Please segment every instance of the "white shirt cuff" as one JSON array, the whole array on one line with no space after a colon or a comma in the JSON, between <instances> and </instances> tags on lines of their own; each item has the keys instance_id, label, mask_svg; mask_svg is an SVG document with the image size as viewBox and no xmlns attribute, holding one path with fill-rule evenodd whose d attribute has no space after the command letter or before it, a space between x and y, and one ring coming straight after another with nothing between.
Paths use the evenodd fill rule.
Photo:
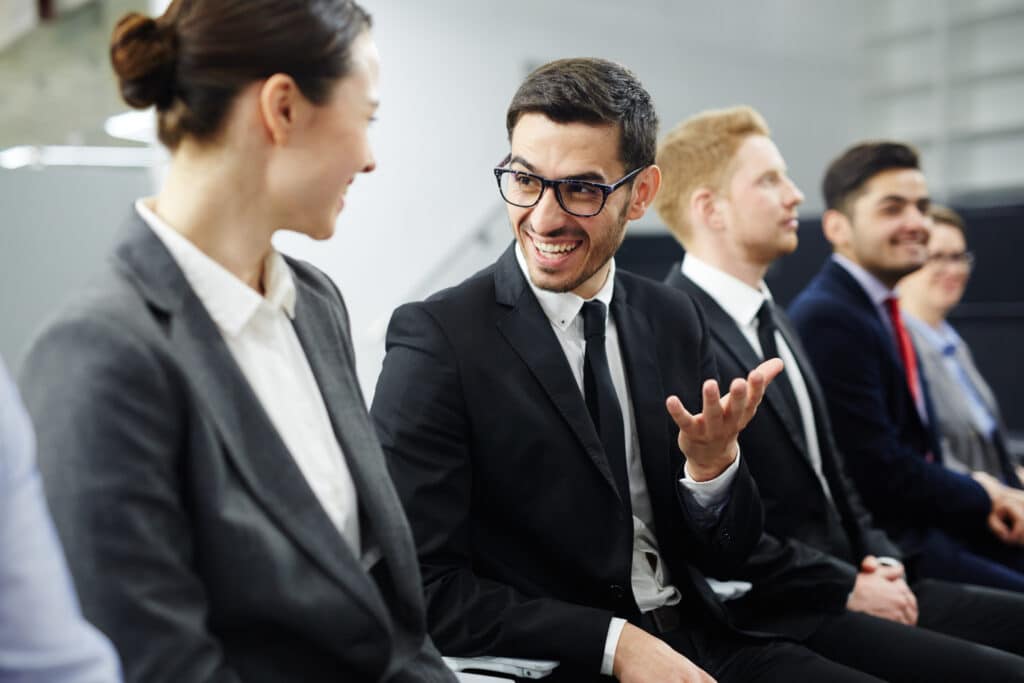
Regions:
<instances>
[{"instance_id":1,"label":"white shirt cuff","mask_svg":"<svg viewBox=\"0 0 1024 683\"><path fill-rule=\"evenodd\" d=\"M625 619L613 617L610 622L603 655L600 674L612 677L615 654L619 638L626 623Z\"/></svg>"},{"instance_id":2,"label":"white shirt cuff","mask_svg":"<svg viewBox=\"0 0 1024 683\"><path fill-rule=\"evenodd\" d=\"M695 503L702 508L709 509L722 505L726 500L731 486L738 470L740 454L737 450L737 456L731 464L719 475L713 479L701 482L694 481L691 477L686 466L684 466L684 477L679 480L681 485L686 488L692 496Z\"/></svg>"}]
</instances>

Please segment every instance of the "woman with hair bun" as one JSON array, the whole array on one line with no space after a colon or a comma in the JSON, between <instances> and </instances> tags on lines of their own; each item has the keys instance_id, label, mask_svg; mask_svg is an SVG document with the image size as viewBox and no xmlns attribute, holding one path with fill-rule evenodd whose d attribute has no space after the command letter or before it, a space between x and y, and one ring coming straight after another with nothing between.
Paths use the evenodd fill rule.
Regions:
<instances>
[{"instance_id":1,"label":"woman with hair bun","mask_svg":"<svg viewBox=\"0 0 1024 683\"><path fill-rule=\"evenodd\" d=\"M411 535L387 471L356 380L347 313L339 292L323 272L277 253L270 239L277 229L295 230L316 239L330 238L352 180L375 167L366 132L377 106L378 60L367 13L350 0L175 0L158 19L129 13L114 28L110 54L124 100L136 108L155 106L160 139L173 153L168 176L157 197L137 201L105 272L41 334L25 362L20 383L38 432L40 469L86 617L111 638L123 661L126 680L140 683L378 681L454 681L426 634L420 576Z\"/></svg>"}]
</instances>

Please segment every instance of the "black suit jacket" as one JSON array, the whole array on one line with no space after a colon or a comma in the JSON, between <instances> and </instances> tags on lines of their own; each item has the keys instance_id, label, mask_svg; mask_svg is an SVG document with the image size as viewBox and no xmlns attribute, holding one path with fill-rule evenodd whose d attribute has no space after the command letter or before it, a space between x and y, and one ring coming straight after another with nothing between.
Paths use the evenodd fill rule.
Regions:
<instances>
[{"instance_id":1,"label":"black suit jacket","mask_svg":"<svg viewBox=\"0 0 1024 683\"><path fill-rule=\"evenodd\" d=\"M777 326L794 356L807 388L814 413L823 473L832 496L830 502L810 462L805 436L799 421L776 383L769 385L764 403L740 436L740 445L749 469L757 482L764 506L766 530L778 537L796 539L838 558L840 570L847 574L851 591L860 561L867 554L901 558L901 553L885 533L877 529L845 471L841 454L835 443L824 397L800 340L783 312L777 308ZM667 283L691 294L704 309L712 336L712 343L722 383L726 384L736 377L746 376L761 361L736 323L711 295L684 275L677 262L669 272Z\"/></svg>"},{"instance_id":2,"label":"black suit jacket","mask_svg":"<svg viewBox=\"0 0 1024 683\"><path fill-rule=\"evenodd\" d=\"M907 552L919 545L923 528L936 526L954 530L978 530L984 523L991 504L983 489L969 477L947 470L938 459L929 462L925 456L930 452L937 458L941 454L930 429L921 420L909 391L895 342L863 287L841 266L830 259L790 306L789 313L823 389L837 442L842 445L846 465L864 501L878 523L895 537Z\"/></svg>"},{"instance_id":3,"label":"black suit jacket","mask_svg":"<svg viewBox=\"0 0 1024 683\"><path fill-rule=\"evenodd\" d=\"M432 636L445 654L490 654L555 659L580 671L598 672L611 616L638 618L630 583L633 537L631 517L623 510L609 466L582 396L551 326L516 262L513 245L496 264L458 286L422 302L401 306L392 318L387 337L387 354L371 411L419 549ZM761 537L761 503L743 461L720 521L709 528L690 518L678 482L685 461L676 444L678 431L664 407L665 396L676 393L691 409L700 405L700 385L717 373L701 313L690 297L654 282L619 271L611 308L619 334L660 551L686 610L698 624L728 623L759 631L808 630L807 613L796 609L780 618L723 606L709 591L703 576L749 578L751 549L758 545L757 576L766 579L758 597L769 601L786 591L809 595L821 558ZM794 554L811 558L794 573ZM804 577L803 584L778 577Z\"/></svg>"},{"instance_id":4,"label":"black suit jacket","mask_svg":"<svg viewBox=\"0 0 1024 683\"><path fill-rule=\"evenodd\" d=\"M218 328L157 236L134 214L107 270L36 341L23 367L21 387L38 435L38 456L49 502L87 618L106 633L119 651L127 681L180 683L219 682L272 683L358 681L454 681L427 636L416 552L356 381L347 316L340 294L327 277L307 264L289 260L297 292L293 325L315 376L358 492L364 549L376 548L372 555L356 556L326 515L225 344Z\"/></svg>"}]
</instances>

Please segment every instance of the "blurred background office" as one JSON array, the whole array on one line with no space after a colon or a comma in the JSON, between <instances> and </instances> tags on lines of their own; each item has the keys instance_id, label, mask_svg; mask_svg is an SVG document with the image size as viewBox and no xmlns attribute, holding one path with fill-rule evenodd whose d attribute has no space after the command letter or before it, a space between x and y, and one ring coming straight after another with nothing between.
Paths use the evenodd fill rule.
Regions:
<instances>
[{"instance_id":1,"label":"blurred background office","mask_svg":"<svg viewBox=\"0 0 1024 683\"><path fill-rule=\"evenodd\" d=\"M503 113L516 86L533 66L558 57L584 55L612 58L632 68L653 93L664 128L701 109L748 103L765 114L796 181L809 197L802 210L801 248L769 276L776 297L786 303L819 266L827 251L816 217L821 212L820 179L827 162L858 138L897 137L920 147L932 194L965 214L979 267L951 321L975 352L980 371L991 381L1012 434L1024 433L1024 388L1020 348L1024 348L1024 230L1024 0L719 0L711 4L694 0L472 0L365 0L382 56L382 105L372 133L379 170L358 180L348 195L337 234L328 244L284 234L278 247L317 264L336 279L349 304L363 390L371 393L382 361L384 330L394 306L455 283L491 261L511 240L504 209L490 170L507 152ZM130 9L159 13L165 0L0 0L0 355L16 370L35 330L97 267L135 198L155 192L165 155L153 141L151 113L124 116L109 68L106 49L113 21ZM620 265L661 279L680 252L653 212L633 227L619 258Z\"/></svg>"}]
</instances>

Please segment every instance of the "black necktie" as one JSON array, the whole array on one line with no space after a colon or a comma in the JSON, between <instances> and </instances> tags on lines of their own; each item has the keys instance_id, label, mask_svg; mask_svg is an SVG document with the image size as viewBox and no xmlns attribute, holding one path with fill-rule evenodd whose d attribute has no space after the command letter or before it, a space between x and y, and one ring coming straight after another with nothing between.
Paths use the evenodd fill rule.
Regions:
<instances>
[{"instance_id":1,"label":"black necktie","mask_svg":"<svg viewBox=\"0 0 1024 683\"><path fill-rule=\"evenodd\" d=\"M758 325L757 335L762 349L764 359L779 357L779 354L775 339L776 326L771 302L766 299L757 313ZM798 402L788 377L788 373L786 369L771 382L779 388L790 407L798 426L802 429L803 425Z\"/></svg>"},{"instance_id":2,"label":"black necktie","mask_svg":"<svg viewBox=\"0 0 1024 683\"><path fill-rule=\"evenodd\" d=\"M588 409L603 446L606 457L623 500L627 507L631 507L625 451L625 437L622 413L612 380L605 345L606 307L602 302L595 300L584 303L581 312L584 324L585 351L584 368L584 393Z\"/></svg>"}]
</instances>

